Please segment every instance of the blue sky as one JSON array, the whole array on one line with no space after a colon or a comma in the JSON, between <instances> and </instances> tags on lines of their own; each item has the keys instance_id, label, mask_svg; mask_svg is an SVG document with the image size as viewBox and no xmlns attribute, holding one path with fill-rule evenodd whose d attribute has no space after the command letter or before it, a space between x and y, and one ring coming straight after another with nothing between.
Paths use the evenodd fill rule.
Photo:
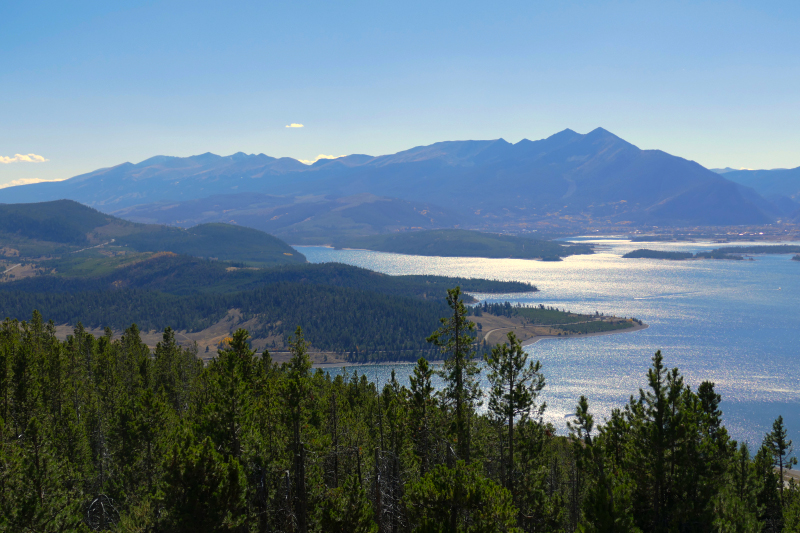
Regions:
<instances>
[{"instance_id":1,"label":"blue sky","mask_svg":"<svg viewBox=\"0 0 800 533\"><path fill-rule=\"evenodd\" d=\"M522 138L538 139L569 127L583 134L600 125L642 148L658 148L709 166L767 168L800 166L800 2L509 2L376 2L156 2L126 0L111 2L5 2L0 19L0 185L20 180L61 179L102 167L162 154L186 156L209 151L225 155L239 151L313 160L318 154L389 153L442 140L504 138L515 143ZM15 154L40 156L45 162L24 161Z\"/></svg>"}]
</instances>

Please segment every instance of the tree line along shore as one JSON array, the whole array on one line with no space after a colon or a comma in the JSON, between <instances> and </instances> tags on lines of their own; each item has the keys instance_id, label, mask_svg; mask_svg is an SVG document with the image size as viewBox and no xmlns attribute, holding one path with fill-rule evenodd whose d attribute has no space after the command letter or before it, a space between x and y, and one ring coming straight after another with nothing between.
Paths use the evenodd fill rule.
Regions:
<instances>
[{"instance_id":1,"label":"tree line along shore","mask_svg":"<svg viewBox=\"0 0 800 533\"><path fill-rule=\"evenodd\" d=\"M0 308L8 317L27 317L36 309L59 325L56 332L62 340L78 322L99 336L107 326L118 335L134 322L140 329L143 341L154 348L165 326L173 328L180 343L198 345L200 358L213 358L219 343L240 327L249 330L252 346L259 351L288 352L288 341L297 325L302 326L315 362L365 363L391 361L416 361L420 356L431 357L429 345L424 341L429 325L447 310L442 297L448 287L458 285L465 291L477 294L505 293L532 294L539 291L532 283L421 275L392 276L337 263L274 265L270 267L248 267L246 263L225 262L169 253L148 253L103 255L95 250L78 254L40 260L36 264L41 271L30 277L0 283ZM581 315L545 308L508 308L494 304L490 310L474 308L474 320L481 326L493 313L497 318L491 328L519 329L519 336L568 336L624 329L634 324L611 317ZM478 300L464 293L463 300L474 304Z\"/></svg>"},{"instance_id":2,"label":"tree line along shore","mask_svg":"<svg viewBox=\"0 0 800 533\"><path fill-rule=\"evenodd\" d=\"M313 368L302 328L290 337L290 360L278 365L267 350L257 356L244 329L237 330L206 365L194 350L181 347L168 327L152 352L141 340L138 328L130 326L119 339L88 334L80 325L63 341L37 311L28 323L7 319L0 328L0 531L153 531L374 532L437 531L445 532L704 531L797 531L800 526L800 492L794 483L783 483L784 472L795 464L783 419L779 418L757 449L733 441L723 424L720 400L712 382L691 389L677 370L668 368L660 351L653 356L645 387L601 424L593 417L590 400L581 396L564 436L545 421L548 370L528 355L513 331L483 355L484 368L477 366L477 330L457 288L447 291L447 313L432 323L426 340L445 362L435 371L424 358L417 361L407 388L393 376L381 389L356 370L334 376ZM482 372L491 386L484 392L477 384ZM432 384L437 374L443 384L437 391Z\"/></svg>"},{"instance_id":3,"label":"tree line along shore","mask_svg":"<svg viewBox=\"0 0 800 533\"><path fill-rule=\"evenodd\" d=\"M524 345L547 338L567 339L591 335L636 331L648 327L641 320L594 314L581 314L542 305L527 307L507 303L485 303L467 306L470 320L476 325L478 349L482 354L513 331ZM327 338L336 338L336 333L327 337L314 332L326 332L328 327L337 327L337 322L328 319L316 322L311 337L315 343L309 342L309 356L314 364L353 365L398 362L415 362L420 356L432 361L438 357L437 351L424 341L428 324L436 319L442 307L436 306L415 325L416 330L403 330L399 332L412 337L403 339L403 345L393 344L398 337L386 336L373 338L373 344L361 341L350 350L336 350L337 346L324 343ZM288 343L291 332L285 338L279 329L262 314L244 314L241 309L231 309L223 318L207 327L193 331L184 329L173 331L177 342L186 347L197 345L198 357L206 361L216 356L218 347L229 339L234 331L241 328L247 329L250 335L249 344L258 352L268 350L275 362L285 362L291 355ZM162 331L139 329L141 341L152 349L161 341ZM56 327L56 337L63 341L74 331L74 325L62 324ZM345 326L356 330L366 314L360 312L354 315L346 315L354 322ZM96 326L85 330L97 336L107 335L103 327ZM323 309L328 306L324 294L316 299L317 308ZM111 329L111 339L121 338L124 329ZM361 330L362 338L369 336L370 326ZM308 322L301 322L308 341ZM276 316L284 312L284 306L275 309ZM473 300L469 295L462 293L462 298ZM417 301L407 308L414 309ZM387 306L396 302L386 300ZM295 292L295 305L299 298ZM299 315L300 321L306 317ZM413 338L415 332L419 338Z\"/></svg>"},{"instance_id":4,"label":"tree line along shore","mask_svg":"<svg viewBox=\"0 0 800 533\"><path fill-rule=\"evenodd\" d=\"M656 250L646 249L637 249L623 255L623 258L630 259L637 259L642 258L672 260L708 259L743 260L745 255L760 254L788 254L800 252L800 246L792 245L758 245L754 246L745 246L723 247L714 249L709 251L693 253L689 252Z\"/></svg>"}]
</instances>

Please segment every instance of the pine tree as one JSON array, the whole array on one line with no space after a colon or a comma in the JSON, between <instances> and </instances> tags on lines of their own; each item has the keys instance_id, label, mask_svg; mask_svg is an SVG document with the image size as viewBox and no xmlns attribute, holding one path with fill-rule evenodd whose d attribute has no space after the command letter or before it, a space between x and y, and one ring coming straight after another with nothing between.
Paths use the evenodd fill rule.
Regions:
<instances>
[{"instance_id":1,"label":"pine tree","mask_svg":"<svg viewBox=\"0 0 800 533\"><path fill-rule=\"evenodd\" d=\"M128 438L132 450L130 461L125 464L126 470L133 479L133 488L137 486L143 489L142 499L154 493L160 479L160 459L167 450L166 437L172 433L164 430L176 423L174 416L161 398L148 389L137 400L130 418Z\"/></svg>"},{"instance_id":2,"label":"pine tree","mask_svg":"<svg viewBox=\"0 0 800 533\"><path fill-rule=\"evenodd\" d=\"M713 499L713 524L714 530L723 533L756 533L762 530L758 520L757 489L757 483L754 470L751 464L750 452L746 444L742 444L730 464L724 479L724 484Z\"/></svg>"},{"instance_id":3,"label":"pine tree","mask_svg":"<svg viewBox=\"0 0 800 533\"><path fill-rule=\"evenodd\" d=\"M456 448L459 459L470 462L470 455L471 418L475 408L479 405L480 391L477 377L480 371L474 360L475 350L474 344L476 335L474 323L469 321L466 307L460 297L460 287L447 290L447 302L452 311L452 315L440 319L441 327L426 339L439 348L446 359L441 374L446 383L442 395L455 412L453 432L456 438Z\"/></svg>"},{"instance_id":4,"label":"pine tree","mask_svg":"<svg viewBox=\"0 0 800 533\"><path fill-rule=\"evenodd\" d=\"M251 481L248 485L248 499L251 523L256 524L255 530L260 532L271 531L276 528L278 523L285 519L285 514L271 507L274 501L282 491L274 482L275 472L285 472L288 464L289 452L289 430L286 423L285 412L285 400L281 392L283 375L272 362L269 353L265 350L258 365L257 378L254 383L254 394L247 424L242 438L244 452L242 462L247 468L248 477Z\"/></svg>"},{"instance_id":5,"label":"pine tree","mask_svg":"<svg viewBox=\"0 0 800 533\"><path fill-rule=\"evenodd\" d=\"M786 438L788 433L784 425L782 416L780 416L774 421L772 431L765 436L765 444L770 450L774 459L774 464L778 469L780 484L779 483L781 503L784 503L784 471L797 464L797 458L792 455L793 451L792 441Z\"/></svg>"},{"instance_id":6,"label":"pine tree","mask_svg":"<svg viewBox=\"0 0 800 533\"><path fill-rule=\"evenodd\" d=\"M306 533L307 529L308 509L308 502L306 486L305 447L302 438L301 425L306 415L305 408L308 402L312 384L310 376L311 363L308 353L308 345L303 336L302 328L298 327L294 336L289 343L292 355L289 363L285 366L287 391L286 396L292 427L292 439L294 490L294 510L299 533Z\"/></svg>"},{"instance_id":7,"label":"pine tree","mask_svg":"<svg viewBox=\"0 0 800 533\"><path fill-rule=\"evenodd\" d=\"M514 429L515 420L520 417L524 420L530 416L541 417L547 404L536 405L537 398L546 383L539 361L528 361L528 355L513 332L508 332L508 342L494 347L491 353L485 356L490 386L489 410L496 418L504 423L507 429L507 440L509 451L507 465L505 487L514 494L514 470L515 466L514 453L515 438Z\"/></svg>"},{"instance_id":8,"label":"pine tree","mask_svg":"<svg viewBox=\"0 0 800 533\"><path fill-rule=\"evenodd\" d=\"M430 466L430 448L432 444L434 431L433 418L433 412L436 406L432 383L433 371L426 359L420 357L409 379L411 390L411 417L412 437L415 447L415 452L420 461L420 475L424 476L428 471Z\"/></svg>"},{"instance_id":9,"label":"pine tree","mask_svg":"<svg viewBox=\"0 0 800 533\"><path fill-rule=\"evenodd\" d=\"M53 444L53 440L43 423L34 415L30 420L17 445L0 451L0 470L2 470L5 484L1 511L8 524L8 531L70 531L82 529L81 489L71 482L70 477L74 473L58 454Z\"/></svg>"},{"instance_id":10,"label":"pine tree","mask_svg":"<svg viewBox=\"0 0 800 533\"><path fill-rule=\"evenodd\" d=\"M676 455L676 442L681 415L679 403L683 389L683 383L677 369L667 370L664 366L662 353L658 351L654 354L652 367L648 371L648 389L640 391L639 398L630 402L625 411L635 440L628 449L631 455L625 459L626 465L634 473L637 493L634 497L637 524L644 529L650 529L655 532L666 531L673 517L673 478Z\"/></svg>"},{"instance_id":11,"label":"pine tree","mask_svg":"<svg viewBox=\"0 0 800 533\"><path fill-rule=\"evenodd\" d=\"M176 341L174 331L168 327L163 332L162 341L157 344L154 355L153 384L154 390L163 395L166 401L178 412L185 409L185 398L183 398L186 388L186 381L182 375L182 350Z\"/></svg>"},{"instance_id":12,"label":"pine tree","mask_svg":"<svg viewBox=\"0 0 800 533\"><path fill-rule=\"evenodd\" d=\"M244 330L236 331L206 368L176 343L173 331L166 330L153 358L133 325L117 341L110 330L96 339L79 325L64 343L56 339L54 325L35 313L29 323L7 320L0 325L0 531L322 531L514 531L578 531L583 533L652 531L781 532L800 528L800 494L794 483L782 488L781 474L795 464L783 419L779 417L753 460L745 445L737 449L722 423L721 398L707 381L692 392L676 369L666 370L660 352L654 356L647 387L623 409L614 409L605 424L597 425L584 396L578 403L569 438L554 436L554 426L542 422L536 399L543 383L540 366L528 360L514 335L486 358L492 387L488 413L480 413L471 357L475 349L457 289L448 294L453 314L431 338L447 357L444 394L435 395L433 367L420 358L406 390L394 374L381 390L365 376L345 371L334 378L311 370L308 347L299 328L291 341L292 359L278 368L267 353L257 358ZM459 452L474 460L468 464L448 448L446 460L438 446L449 430ZM507 462L500 469L484 459L498 455Z\"/></svg>"},{"instance_id":13,"label":"pine tree","mask_svg":"<svg viewBox=\"0 0 800 533\"><path fill-rule=\"evenodd\" d=\"M786 494L786 501L784 507L783 517L784 525L784 531L792 531L790 532L800 531L800 488L796 483L791 483L789 489Z\"/></svg>"},{"instance_id":14,"label":"pine tree","mask_svg":"<svg viewBox=\"0 0 800 533\"><path fill-rule=\"evenodd\" d=\"M522 533L516 526L518 510L513 505L511 495L506 489L487 479L479 473L478 465L467 466L463 461L458 461L452 469L439 464L427 475L409 486L405 499L411 522L412 530L424 533L493 533L507 532Z\"/></svg>"},{"instance_id":15,"label":"pine tree","mask_svg":"<svg viewBox=\"0 0 800 533\"><path fill-rule=\"evenodd\" d=\"M208 396L205 401L201 423L205 434L210 435L226 458L233 457L239 459L243 454L242 439L253 402L256 359L248 344L249 333L243 329L237 329L229 343L209 365L206 374L208 381Z\"/></svg>"},{"instance_id":16,"label":"pine tree","mask_svg":"<svg viewBox=\"0 0 800 533\"><path fill-rule=\"evenodd\" d=\"M382 519L390 525L392 531L396 531L400 522L400 500L402 493L401 464L401 457L409 440L408 428L411 424L407 413L408 399L408 389L401 387L396 377L394 369L392 369L390 379L385 385L381 395L381 408L385 416L385 437L381 443L382 451L390 453L383 454L384 462L381 478L382 491L381 502Z\"/></svg>"},{"instance_id":17,"label":"pine tree","mask_svg":"<svg viewBox=\"0 0 800 533\"><path fill-rule=\"evenodd\" d=\"M604 449L604 441L602 433L600 439L593 439L594 420L589 411L588 400L582 395L576 408L575 421L568 424L573 440L573 452L576 458L578 471L583 473L587 477L582 506L582 513L577 530L582 533L632 533L640 530L634 525L631 506L631 484L613 466L611 459Z\"/></svg>"},{"instance_id":18,"label":"pine tree","mask_svg":"<svg viewBox=\"0 0 800 533\"><path fill-rule=\"evenodd\" d=\"M320 525L323 531L333 533L376 533L379 529L374 520L372 507L366 493L356 475L351 475L346 478L342 487L329 490L321 509Z\"/></svg>"},{"instance_id":19,"label":"pine tree","mask_svg":"<svg viewBox=\"0 0 800 533\"><path fill-rule=\"evenodd\" d=\"M197 443L191 431L183 429L166 455L163 466L164 478L159 503L165 511L161 520L166 531L193 533L234 531L242 524L246 516L245 501L245 475L239 463L234 457L227 461L217 450L209 437Z\"/></svg>"},{"instance_id":20,"label":"pine tree","mask_svg":"<svg viewBox=\"0 0 800 533\"><path fill-rule=\"evenodd\" d=\"M769 446L764 442L757 452L753 462L753 469L757 485L756 500L759 512L758 521L763 524L765 533L778 533L782 531L782 507L780 498L779 485L783 483L774 469L774 457Z\"/></svg>"}]
</instances>

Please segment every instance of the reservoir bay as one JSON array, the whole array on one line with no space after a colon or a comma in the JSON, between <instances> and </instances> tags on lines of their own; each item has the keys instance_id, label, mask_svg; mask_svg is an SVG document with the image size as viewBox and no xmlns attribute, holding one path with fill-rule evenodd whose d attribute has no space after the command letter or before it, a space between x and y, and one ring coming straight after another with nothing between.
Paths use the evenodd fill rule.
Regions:
<instances>
[{"instance_id":1,"label":"reservoir bay","mask_svg":"<svg viewBox=\"0 0 800 533\"><path fill-rule=\"evenodd\" d=\"M754 261L707 260L673 261L650 259L622 259L622 255L637 248L697 252L728 245L709 243L632 243L626 239L592 237L570 240L598 243L595 255L569 257L560 262L502 259L425 257L356 250L337 250L325 247L298 247L310 262L340 262L394 275L425 274L533 282L541 292L521 294L473 294L481 300L552 306L582 313L602 313L641 319L651 327L637 332L569 339L546 339L525 347L532 356L542 362L547 383L541 399L548 404L545 416L563 434L580 395L586 395L596 419L604 420L614 407L622 406L646 384L646 374L655 350L661 349L668 367L677 367L694 390L704 380L713 381L722 397L725 423L733 437L757 447L777 416L783 416L791 438L800 443L800 264L788 255L754 256ZM383 385L393 368L406 386L413 364L363 365L354 369Z\"/></svg>"}]
</instances>

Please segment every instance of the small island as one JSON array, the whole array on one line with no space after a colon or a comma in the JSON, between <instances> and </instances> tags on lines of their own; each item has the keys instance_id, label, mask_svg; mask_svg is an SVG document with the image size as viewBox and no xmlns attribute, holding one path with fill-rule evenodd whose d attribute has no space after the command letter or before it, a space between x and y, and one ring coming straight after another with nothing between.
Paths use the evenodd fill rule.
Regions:
<instances>
[{"instance_id":1,"label":"small island","mask_svg":"<svg viewBox=\"0 0 800 533\"><path fill-rule=\"evenodd\" d=\"M795 261L800 261L800 254L796 255L791 259Z\"/></svg>"},{"instance_id":2,"label":"small island","mask_svg":"<svg viewBox=\"0 0 800 533\"><path fill-rule=\"evenodd\" d=\"M753 245L751 246L742 246L724 247L713 250L716 252L725 253L754 254L779 254L800 253L800 246L792 245Z\"/></svg>"},{"instance_id":3,"label":"small island","mask_svg":"<svg viewBox=\"0 0 800 533\"><path fill-rule=\"evenodd\" d=\"M664 251L645 249L638 249L621 256L626 259L641 258L669 260L710 259L743 260L743 254L783 254L796 253L800 252L800 246L788 245L762 245L756 246L723 247L704 252L700 252L693 254L689 252L684 252Z\"/></svg>"},{"instance_id":4,"label":"small island","mask_svg":"<svg viewBox=\"0 0 800 533\"><path fill-rule=\"evenodd\" d=\"M682 252L664 251L645 249L637 249L622 256L623 258L630 259L646 258L651 259L672 260L674 261L696 259L714 259L741 260L744 258L740 255L735 255L723 252L719 249L706 252L699 252L695 254L688 252Z\"/></svg>"},{"instance_id":5,"label":"small island","mask_svg":"<svg viewBox=\"0 0 800 533\"><path fill-rule=\"evenodd\" d=\"M691 259L695 256L690 252L684 252L664 251L645 249L638 249L623 255L623 258L633 259L638 258L673 260L682 260Z\"/></svg>"},{"instance_id":6,"label":"small island","mask_svg":"<svg viewBox=\"0 0 800 533\"><path fill-rule=\"evenodd\" d=\"M741 255L734 254L723 251L725 249L715 249L707 252L699 252L694 255L694 259L711 259L734 260L742 260L745 258ZM739 252L742 253L748 253L746 252Z\"/></svg>"},{"instance_id":7,"label":"small island","mask_svg":"<svg viewBox=\"0 0 800 533\"><path fill-rule=\"evenodd\" d=\"M546 261L559 261L563 258L572 255L593 254L592 246L585 244L563 243L546 240L538 240L524 236L487 233L477 231L456 229L444 229L441 230L417 231L349 238L336 242L336 248L353 248L400 254L429 256L534 259Z\"/></svg>"}]
</instances>

